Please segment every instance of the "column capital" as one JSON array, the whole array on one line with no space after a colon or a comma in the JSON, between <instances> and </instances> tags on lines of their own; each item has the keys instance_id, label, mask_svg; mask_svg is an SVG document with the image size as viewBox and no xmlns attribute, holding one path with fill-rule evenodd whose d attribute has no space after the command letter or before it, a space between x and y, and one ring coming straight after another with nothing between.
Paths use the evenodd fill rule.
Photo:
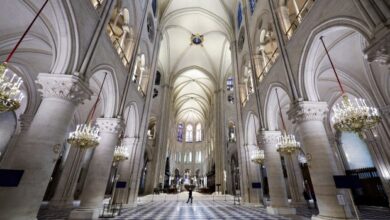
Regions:
<instances>
[{"instance_id":1,"label":"column capital","mask_svg":"<svg viewBox=\"0 0 390 220\"><path fill-rule=\"evenodd\" d=\"M323 121L329 110L328 108L328 104L325 102L302 101L301 101L293 103L289 111L287 112L288 114L289 119L293 121L293 123L300 123L306 121Z\"/></svg>"},{"instance_id":2,"label":"column capital","mask_svg":"<svg viewBox=\"0 0 390 220\"><path fill-rule=\"evenodd\" d=\"M99 127L100 132L107 133L120 133L124 126L122 119L116 118L97 118L96 121L96 123Z\"/></svg>"},{"instance_id":3,"label":"column capital","mask_svg":"<svg viewBox=\"0 0 390 220\"><path fill-rule=\"evenodd\" d=\"M380 107L380 110L383 115L385 115L390 114L390 105L388 105Z\"/></svg>"},{"instance_id":4,"label":"column capital","mask_svg":"<svg viewBox=\"0 0 390 220\"><path fill-rule=\"evenodd\" d=\"M74 104L79 104L86 99L90 99L92 92L87 86L79 77L72 75L58 74L54 74L40 73L36 82L38 84L42 87L38 90L40 91L43 98L54 97L67 100L76 103Z\"/></svg>"},{"instance_id":5,"label":"column capital","mask_svg":"<svg viewBox=\"0 0 390 220\"><path fill-rule=\"evenodd\" d=\"M277 144L277 140L281 135L281 131L260 131L258 135L258 140L260 145L275 145Z\"/></svg>"},{"instance_id":6,"label":"column capital","mask_svg":"<svg viewBox=\"0 0 390 220\"><path fill-rule=\"evenodd\" d=\"M386 65L390 68L390 28L383 28L375 34L375 36L368 46L364 51L365 54L367 58L368 62L377 62L381 64Z\"/></svg>"}]
</instances>

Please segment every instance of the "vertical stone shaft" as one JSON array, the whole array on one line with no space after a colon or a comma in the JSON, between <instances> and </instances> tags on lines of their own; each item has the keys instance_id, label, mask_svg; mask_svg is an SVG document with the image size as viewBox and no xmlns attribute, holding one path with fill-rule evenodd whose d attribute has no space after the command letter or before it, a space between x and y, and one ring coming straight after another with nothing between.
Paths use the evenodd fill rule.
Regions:
<instances>
[{"instance_id":1,"label":"vertical stone shaft","mask_svg":"<svg viewBox=\"0 0 390 220\"><path fill-rule=\"evenodd\" d=\"M26 132L17 142L12 148L8 150L0 166L3 169L23 170L24 172L18 187L5 187L0 188L0 211L0 219L14 220L28 220L35 219L48 184L56 162L66 137L67 129L73 117L77 104L90 96L91 92L81 81L78 77L70 75L56 74L45 74L41 73L38 77L38 82L42 87L41 91L43 99L35 116L30 126Z\"/></svg>"},{"instance_id":2,"label":"vertical stone shaft","mask_svg":"<svg viewBox=\"0 0 390 220\"><path fill-rule=\"evenodd\" d=\"M319 210L319 214L317 218L345 219L346 217L343 207L339 205L337 197L337 190L334 183L333 176L337 171L335 160L326 132L323 122L324 119L328 110L327 102L308 102L299 102L294 104L288 113L291 120L297 124L300 135L301 141L308 154L312 155L309 168Z\"/></svg>"},{"instance_id":3,"label":"vertical stone shaft","mask_svg":"<svg viewBox=\"0 0 390 220\"><path fill-rule=\"evenodd\" d=\"M285 179L284 179L280 155L277 151L276 146L277 142L277 138L281 135L281 131L260 131L260 141L263 146L265 155L265 165L267 172L268 183L269 189L270 198L271 202L269 207L267 207L267 212L273 214L295 214L295 209L289 207L286 188Z\"/></svg>"},{"instance_id":4,"label":"vertical stone shaft","mask_svg":"<svg viewBox=\"0 0 390 220\"><path fill-rule=\"evenodd\" d=\"M122 127L122 123L121 119L113 118L98 118L95 123L99 126L101 139L99 144L94 151L93 157L90 162L89 167L82 194L81 195L81 203L80 208L71 212L70 219L97 219L99 216L99 211L102 207L105 191L109 177L113 159L114 148L118 140L118 134Z\"/></svg>"}]
</instances>

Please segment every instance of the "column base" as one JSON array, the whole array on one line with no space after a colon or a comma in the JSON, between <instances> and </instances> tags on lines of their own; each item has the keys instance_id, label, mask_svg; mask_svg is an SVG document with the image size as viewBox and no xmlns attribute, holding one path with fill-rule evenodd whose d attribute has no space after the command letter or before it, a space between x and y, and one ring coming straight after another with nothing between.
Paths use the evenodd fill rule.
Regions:
<instances>
[{"instance_id":1,"label":"column base","mask_svg":"<svg viewBox=\"0 0 390 220\"><path fill-rule=\"evenodd\" d=\"M307 202L303 201L304 202L290 202L290 204L291 206L296 208L297 207L307 206Z\"/></svg>"},{"instance_id":2,"label":"column base","mask_svg":"<svg viewBox=\"0 0 390 220\"><path fill-rule=\"evenodd\" d=\"M78 208L80 209L76 209L71 212L69 218L67 219L71 220L75 220L79 219L86 220L99 219L99 215L100 211L99 209L85 208Z\"/></svg>"},{"instance_id":3,"label":"column base","mask_svg":"<svg viewBox=\"0 0 390 220\"><path fill-rule=\"evenodd\" d=\"M72 208L73 206L73 201L63 200L53 200L51 201L50 201L48 205L49 207L58 208Z\"/></svg>"},{"instance_id":4,"label":"column base","mask_svg":"<svg viewBox=\"0 0 390 220\"><path fill-rule=\"evenodd\" d=\"M266 210L268 214L277 215L294 215L296 214L296 210L295 208L287 207L276 207L268 206L266 209Z\"/></svg>"},{"instance_id":5,"label":"column base","mask_svg":"<svg viewBox=\"0 0 390 220\"><path fill-rule=\"evenodd\" d=\"M132 203L130 204L122 204L122 207L125 208L133 208L137 207L137 203Z\"/></svg>"},{"instance_id":6,"label":"column base","mask_svg":"<svg viewBox=\"0 0 390 220\"><path fill-rule=\"evenodd\" d=\"M340 220L354 220L357 218L340 218L336 217L326 216L316 215L318 216L313 216L312 215L311 220L337 220L335 219Z\"/></svg>"}]
</instances>

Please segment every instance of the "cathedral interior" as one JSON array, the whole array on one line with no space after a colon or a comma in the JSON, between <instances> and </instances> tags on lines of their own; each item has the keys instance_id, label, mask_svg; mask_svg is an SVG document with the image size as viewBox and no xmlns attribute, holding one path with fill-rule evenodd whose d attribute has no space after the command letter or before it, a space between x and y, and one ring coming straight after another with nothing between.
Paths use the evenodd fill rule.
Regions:
<instances>
[{"instance_id":1,"label":"cathedral interior","mask_svg":"<svg viewBox=\"0 0 390 220\"><path fill-rule=\"evenodd\" d=\"M305 219L390 219L390 0L91 0L2 0L0 10L0 220L103 219Z\"/></svg>"}]
</instances>

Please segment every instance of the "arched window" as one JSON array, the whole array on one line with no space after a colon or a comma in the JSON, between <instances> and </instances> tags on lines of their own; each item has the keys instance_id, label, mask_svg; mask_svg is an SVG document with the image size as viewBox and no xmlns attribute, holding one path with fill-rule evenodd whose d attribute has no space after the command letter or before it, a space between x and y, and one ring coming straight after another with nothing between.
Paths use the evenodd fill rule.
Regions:
<instances>
[{"instance_id":1,"label":"arched window","mask_svg":"<svg viewBox=\"0 0 390 220\"><path fill-rule=\"evenodd\" d=\"M158 70L156 73L155 81L155 85L160 85L161 78L161 74Z\"/></svg>"},{"instance_id":2,"label":"arched window","mask_svg":"<svg viewBox=\"0 0 390 220\"><path fill-rule=\"evenodd\" d=\"M202 156L201 151L200 151L196 153L196 163L201 163L202 161Z\"/></svg>"},{"instance_id":3,"label":"arched window","mask_svg":"<svg viewBox=\"0 0 390 220\"><path fill-rule=\"evenodd\" d=\"M233 91L234 86L233 83L233 77L228 77L227 82L227 91Z\"/></svg>"},{"instance_id":4,"label":"arched window","mask_svg":"<svg viewBox=\"0 0 390 220\"><path fill-rule=\"evenodd\" d=\"M112 13L112 17L108 24L107 32L121 60L125 66L128 66L131 56L134 45L134 41L132 40L133 36L133 30L129 27L130 17L129 11L125 8L121 8L118 4Z\"/></svg>"},{"instance_id":5,"label":"arched window","mask_svg":"<svg viewBox=\"0 0 390 220\"><path fill-rule=\"evenodd\" d=\"M196 140L197 142L202 141L202 130L201 125L199 122L196 126Z\"/></svg>"},{"instance_id":6,"label":"arched window","mask_svg":"<svg viewBox=\"0 0 390 220\"><path fill-rule=\"evenodd\" d=\"M253 14L255 10L256 6L257 0L249 0L249 2L251 14Z\"/></svg>"},{"instance_id":7,"label":"arched window","mask_svg":"<svg viewBox=\"0 0 390 220\"><path fill-rule=\"evenodd\" d=\"M189 152L188 157L188 162L191 163L192 161L192 152Z\"/></svg>"},{"instance_id":8,"label":"arched window","mask_svg":"<svg viewBox=\"0 0 390 220\"><path fill-rule=\"evenodd\" d=\"M234 142L236 141L235 132L235 124L233 122L229 122L228 133L229 137L228 135L228 141L230 142Z\"/></svg>"},{"instance_id":9,"label":"arched window","mask_svg":"<svg viewBox=\"0 0 390 220\"><path fill-rule=\"evenodd\" d=\"M186 127L186 142L193 142L193 126L190 124L189 123Z\"/></svg>"},{"instance_id":10,"label":"arched window","mask_svg":"<svg viewBox=\"0 0 390 220\"><path fill-rule=\"evenodd\" d=\"M177 140L180 142L184 141L183 140L183 124L181 123L178 124L177 136Z\"/></svg>"}]
</instances>

